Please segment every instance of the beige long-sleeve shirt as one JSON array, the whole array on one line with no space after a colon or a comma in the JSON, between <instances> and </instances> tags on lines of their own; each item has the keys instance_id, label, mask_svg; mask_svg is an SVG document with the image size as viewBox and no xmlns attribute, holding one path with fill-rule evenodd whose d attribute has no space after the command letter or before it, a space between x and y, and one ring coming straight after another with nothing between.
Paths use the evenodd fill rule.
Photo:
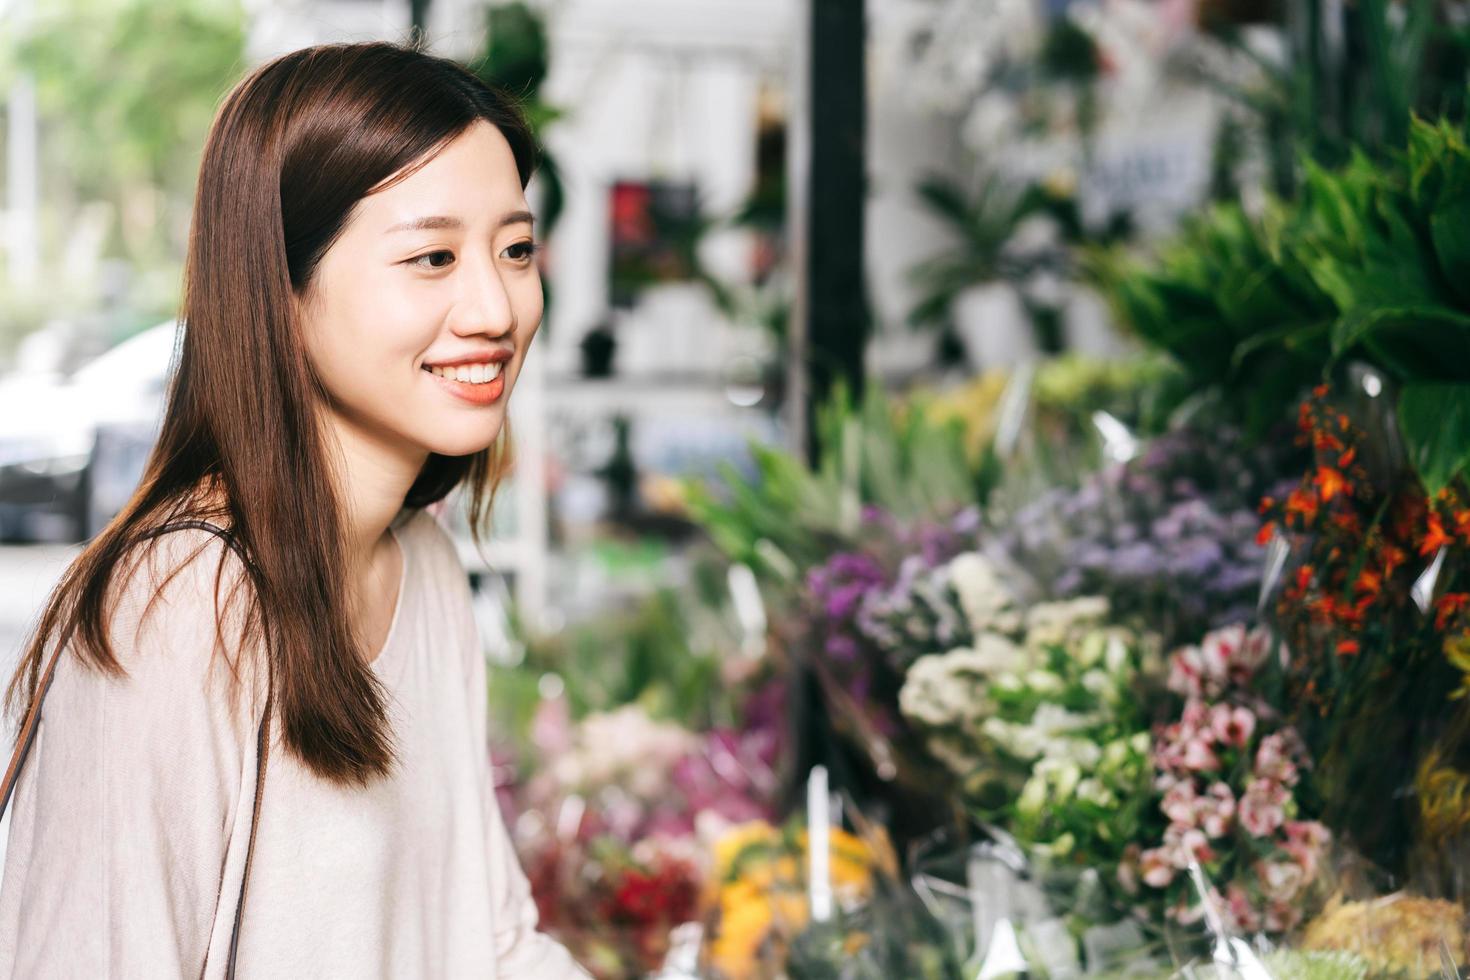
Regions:
<instances>
[{"instance_id":1,"label":"beige long-sleeve shirt","mask_svg":"<svg viewBox=\"0 0 1470 980\"><path fill-rule=\"evenodd\" d=\"M246 854L256 779L256 735L263 699L262 671L244 674L243 698L229 699L223 658L211 655L217 619L213 582L224 542L204 529L184 528L158 537L154 560L125 580L109 635L130 677L116 680L62 655L29 760L15 790L0 895L0 978L223 978ZM495 800L487 751L486 672L465 577L452 541L429 513L405 510L393 524L405 570L387 639L371 666L386 685L400 765L366 789L342 789L315 776L283 749L277 712L236 965L240 978L484 978L540 980L587 977L562 947L537 929L537 912ZM183 566L145 619L143 606L171 567ZM227 555L225 593L240 575L237 558ZM227 609L224 637L233 637L236 621Z\"/></svg>"}]
</instances>

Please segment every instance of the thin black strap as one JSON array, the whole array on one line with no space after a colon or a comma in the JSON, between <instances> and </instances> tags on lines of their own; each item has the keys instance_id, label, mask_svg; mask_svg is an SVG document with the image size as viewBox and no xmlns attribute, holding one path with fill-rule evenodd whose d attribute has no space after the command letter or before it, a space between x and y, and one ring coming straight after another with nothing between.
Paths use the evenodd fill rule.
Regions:
<instances>
[{"instance_id":1,"label":"thin black strap","mask_svg":"<svg viewBox=\"0 0 1470 980\"><path fill-rule=\"evenodd\" d=\"M257 772L249 841L230 943L226 977L234 980L239 934L263 796L269 744L269 728L274 696L273 685L268 673L266 701L257 737ZM51 686L56 666L66 643L64 639L50 657L37 690L28 709L0 789L0 820L4 816L20 773L29 755L39 723L42 703ZM208 531L223 539L245 563L249 561L243 549L229 532L208 521L185 519L164 524L144 532L140 538L145 540L179 528L194 528Z\"/></svg>"}]
</instances>

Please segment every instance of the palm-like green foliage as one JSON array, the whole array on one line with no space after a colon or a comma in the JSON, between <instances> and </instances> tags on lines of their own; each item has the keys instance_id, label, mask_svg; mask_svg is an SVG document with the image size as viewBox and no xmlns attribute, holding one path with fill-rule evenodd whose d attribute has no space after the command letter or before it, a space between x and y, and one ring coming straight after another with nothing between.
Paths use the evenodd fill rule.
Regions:
<instances>
[{"instance_id":1,"label":"palm-like green foliage","mask_svg":"<svg viewBox=\"0 0 1470 980\"><path fill-rule=\"evenodd\" d=\"M1418 472L1433 491L1461 470L1470 428L1470 151L1461 125L1415 119L1405 148L1379 163L1358 152L1342 167L1332 171L1307 162L1300 196L1273 204L1256 220L1234 205L1220 206L1203 216L1152 260L1143 263L1109 254L1097 262L1122 317L1146 340L1170 352L1201 385L1221 389L1258 431L1284 415L1302 387L1326 376L1337 362L1351 358L1375 365L1400 386L1400 425Z\"/></svg>"}]
</instances>

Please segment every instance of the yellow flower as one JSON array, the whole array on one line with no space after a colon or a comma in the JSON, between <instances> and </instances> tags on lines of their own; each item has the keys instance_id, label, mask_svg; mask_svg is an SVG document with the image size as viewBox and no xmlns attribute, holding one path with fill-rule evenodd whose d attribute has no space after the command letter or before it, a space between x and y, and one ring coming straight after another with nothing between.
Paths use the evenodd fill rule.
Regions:
<instances>
[{"instance_id":1,"label":"yellow flower","mask_svg":"<svg viewBox=\"0 0 1470 980\"><path fill-rule=\"evenodd\" d=\"M829 867L834 890L845 899L856 899L864 897L871 892L872 886L871 852L863 840L840 828L832 828L829 837L830 854ZM808 846L807 830L803 829L798 833L798 840L804 855Z\"/></svg>"},{"instance_id":2,"label":"yellow flower","mask_svg":"<svg viewBox=\"0 0 1470 980\"><path fill-rule=\"evenodd\" d=\"M734 871L734 862L747 847L754 845L778 846L780 842L780 832L766 821L754 820L732 827L714 843L714 861L717 878L724 879Z\"/></svg>"},{"instance_id":3,"label":"yellow flower","mask_svg":"<svg viewBox=\"0 0 1470 980\"><path fill-rule=\"evenodd\" d=\"M740 879L722 888L720 898L720 921L717 935L711 944L711 958L722 974L734 980L740 980L753 974L756 953L769 932L772 919L772 910L762 890L747 880Z\"/></svg>"}]
</instances>

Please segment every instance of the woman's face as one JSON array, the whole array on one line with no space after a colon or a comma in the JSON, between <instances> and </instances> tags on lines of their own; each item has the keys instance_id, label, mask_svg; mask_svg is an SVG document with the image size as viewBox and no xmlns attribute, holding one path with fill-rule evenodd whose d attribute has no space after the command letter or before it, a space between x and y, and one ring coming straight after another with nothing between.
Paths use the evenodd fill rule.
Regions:
<instances>
[{"instance_id":1,"label":"woman's face","mask_svg":"<svg viewBox=\"0 0 1470 980\"><path fill-rule=\"evenodd\" d=\"M361 199L340 236L321 257L302 310L309 357L329 395L329 412L356 435L408 453L470 454L490 446L504 425L507 401L543 314L542 290L533 252L532 221L509 144L495 126L478 120L408 178Z\"/></svg>"}]
</instances>

